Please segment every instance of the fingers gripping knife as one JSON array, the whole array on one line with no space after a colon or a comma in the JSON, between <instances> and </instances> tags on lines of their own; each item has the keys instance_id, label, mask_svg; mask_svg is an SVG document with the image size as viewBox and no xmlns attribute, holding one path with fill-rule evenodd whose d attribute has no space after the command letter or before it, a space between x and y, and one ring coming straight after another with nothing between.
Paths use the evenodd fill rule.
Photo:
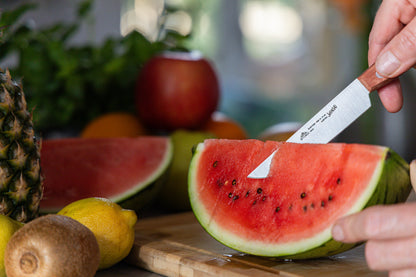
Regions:
<instances>
[{"instance_id":1,"label":"fingers gripping knife","mask_svg":"<svg viewBox=\"0 0 416 277\"><path fill-rule=\"evenodd\" d=\"M384 78L376 72L374 64L361 75L342 91L287 140L287 142L298 143L327 143L340 133L368 109L372 106L371 105L369 93L382 87L394 79ZM277 150L276 150L248 175L248 178L261 179L268 176L272 160Z\"/></svg>"}]
</instances>

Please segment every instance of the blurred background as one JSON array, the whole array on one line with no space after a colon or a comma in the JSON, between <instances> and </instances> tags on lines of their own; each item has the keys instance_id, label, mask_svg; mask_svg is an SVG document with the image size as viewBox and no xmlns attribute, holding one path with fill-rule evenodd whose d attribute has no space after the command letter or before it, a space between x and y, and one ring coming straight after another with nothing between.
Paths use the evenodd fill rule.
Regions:
<instances>
[{"instance_id":1,"label":"blurred background","mask_svg":"<svg viewBox=\"0 0 416 277\"><path fill-rule=\"evenodd\" d=\"M363 71L367 68L367 38L380 0L208 0L118 0L84 1L62 0L14 1L0 0L0 12L12 11L1 22L11 27L4 34L0 48L0 66L11 70L14 76L22 78L29 103L35 110L34 117L40 130L45 134L57 131L75 135L87 121L102 113L114 110L132 111L132 88L137 72L145 61L160 49L175 48L197 49L212 61L217 71L221 86L221 100L219 109L242 124L253 139L273 124L288 122L305 122ZM397 114L388 114L383 108L375 92L371 97L374 106L335 140L339 141L378 144L391 147L409 161L416 157L416 131L414 119L416 113L415 74L411 71L402 76L405 98L404 108Z\"/></svg>"}]
</instances>

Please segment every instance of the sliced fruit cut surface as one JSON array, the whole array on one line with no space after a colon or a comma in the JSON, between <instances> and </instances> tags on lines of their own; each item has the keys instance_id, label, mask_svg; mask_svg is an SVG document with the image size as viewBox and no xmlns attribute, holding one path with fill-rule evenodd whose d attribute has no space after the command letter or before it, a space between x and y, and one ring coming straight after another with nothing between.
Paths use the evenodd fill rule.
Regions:
<instances>
[{"instance_id":1,"label":"sliced fruit cut surface","mask_svg":"<svg viewBox=\"0 0 416 277\"><path fill-rule=\"evenodd\" d=\"M41 202L41 211L56 211L70 203L83 198L94 197L105 197L115 202L120 203L141 193L155 183L167 169L171 162L173 149L169 137L144 136L135 138L73 138L49 140L43 141L41 152L41 168L44 179L44 196Z\"/></svg>"},{"instance_id":2,"label":"sliced fruit cut surface","mask_svg":"<svg viewBox=\"0 0 416 277\"><path fill-rule=\"evenodd\" d=\"M409 169L408 164L394 152L385 147L370 145L334 143L328 144L297 144L293 143L251 140L224 140L212 139L198 145L190 166L189 179L189 191L192 208L201 225L215 238L229 247L251 254L267 256L289 256L305 258L330 255L354 247L340 244L331 239L331 228L335 220L344 215L359 211L369 205L394 203L404 201L410 192ZM251 179L246 176L277 148L278 150L272 162L270 174L266 179Z\"/></svg>"}]
</instances>

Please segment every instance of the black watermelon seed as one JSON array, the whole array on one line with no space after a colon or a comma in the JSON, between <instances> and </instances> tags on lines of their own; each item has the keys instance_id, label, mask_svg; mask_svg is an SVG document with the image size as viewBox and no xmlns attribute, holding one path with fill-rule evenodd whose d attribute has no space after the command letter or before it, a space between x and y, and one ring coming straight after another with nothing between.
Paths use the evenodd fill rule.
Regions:
<instances>
[{"instance_id":1,"label":"black watermelon seed","mask_svg":"<svg viewBox=\"0 0 416 277\"><path fill-rule=\"evenodd\" d=\"M262 189L260 188L258 188L257 191L258 194L261 194L262 193Z\"/></svg>"},{"instance_id":2,"label":"black watermelon seed","mask_svg":"<svg viewBox=\"0 0 416 277\"><path fill-rule=\"evenodd\" d=\"M266 200L266 196L265 195L262 199L262 201L265 201Z\"/></svg>"},{"instance_id":3,"label":"black watermelon seed","mask_svg":"<svg viewBox=\"0 0 416 277\"><path fill-rule=\"evenodd\" d=\"M338 183L336 184L340 184L341 183L341 179L339 177L336 182Z\"/></svg>"},{"instance_id":4,"label":"black watermelon seed","mask_svg":"<svg viewBox=\"0 0 416 277\"><path fill-rule=\"evenodd\" d=\"M333 200L333 196L331 195L328 196L328 201L329 201Z\"/></svg>"},{"instance_id":5,"label":"black watermelon seed","mask_svg":"<svg viewBox=\"0 0 416 277\"><path fill-rule=\"evenodd\" d=\"M306 193L304 192L303 193L302 192L300 196L302 199L306 197Z\"/></svg>"},{"instance_id":6,"label":"black watermelon seed","mask_svg":"<svg viewBox=\"0 0 416 277\"><path fill-rule=\"evenodd\" d=\"M233 196L232 192L231 191L228 195L229 198L232 198Z\"/></svg>"},{"instance_id":7,"label":"black watermelon seed","mask_svg":"<svg viewBox=\"0 0 416 277\"><path fill-rule=\"evenodd\" d=\"M280 211L280 207L276 207L275 211L276 213Z\"/></svg>"},{"instance_id":8,"label":"black watermelon seed","mask_svg":"<svg viewBox=\"0 0 416 277\"><path fill-rule=\"evenodd\" d=\"M212 165L214 168L217 167L218 163L218 161L214 161L213 165Z\"/></svg>"},{"instance_id":9,"label":"black watermelon seed","mask_svg":"<svg viewBox=\"0 0 416 277\"><path fill-rule=\"evenodd\" d=\"M245 197L248 197L250 193L250 191L247 191L245 195Z\"/></svg>"},{"instance_id":10,"label":"black watermelon seed","mask_svg":"<svg viewBox=\"0 0 416 277\"><path fill-rule=\"evenodd\" d=\"M238 195L237 195L236 194L233 198L234 201L240 198L239 197Z\"/></svg>"},{"instance_id":11,"label":"black watermelon seed","mask_svg":"<svg viewBox=\"0 0 416 277\"><path fill-rule=\"evenodd\" d=\"M254 200L252 204L253 205L255 205L257 202L257 200Z\"/></svg>"},{"instance_id":12,"label":"black watermelon seed","mask_svg":"<svg viewBox=\"0 0 416 277\"><path fill-rule=\"evenodd\" d=\"M232 181L232 185L235 186L236 184L236 180L234 178Z\"/></svg>"},{"instance_id":13,"label":"black watermelon seed","mask_svg":"<svg viewBox=\"0 0 416 277\"><path fill-rule=\"evenodd\" d=\"M322 200L321 203L321 207L324 207L325 205L325 201Z\"/></svg>"}]
</instances>

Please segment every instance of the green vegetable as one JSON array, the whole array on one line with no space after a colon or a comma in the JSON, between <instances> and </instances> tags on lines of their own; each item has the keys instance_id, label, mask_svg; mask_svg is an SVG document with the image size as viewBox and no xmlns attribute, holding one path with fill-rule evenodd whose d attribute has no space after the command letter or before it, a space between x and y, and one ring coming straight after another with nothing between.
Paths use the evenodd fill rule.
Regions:
<instances>
[{"instance_id":1,"label":"green vegetable","mask_svg":"<svg viewBox=\"0 0 416 277\"><path fill-rule=\"evenodd\" d=\"M161 51L178 49L186 50L179 45L187 38L169 31L164 38L156 42L151 42L137 32L133 32L124 37L116 38L109 38L100 45L85 44L80 46L67 44L77 32L81 23L90 18L90 12L94 1L88 0L79 4L75 23L67 23L59 22L41 29L33 29L19 20L25 13L38 7L32 4L25 4L13 10L7 11L0 11L0 64L12 55L17 56L17 63L15 67L9 69L16 78L21 78L25 88L27 100L30 109L35 109L33 116L38 130L45 134L50 130L64 130L69 129L77 131L93 118L103 113L114 111L127 111L134 112L134 88L137 75L143 63L152 56Z\"/></svg>"}]
</instances>

